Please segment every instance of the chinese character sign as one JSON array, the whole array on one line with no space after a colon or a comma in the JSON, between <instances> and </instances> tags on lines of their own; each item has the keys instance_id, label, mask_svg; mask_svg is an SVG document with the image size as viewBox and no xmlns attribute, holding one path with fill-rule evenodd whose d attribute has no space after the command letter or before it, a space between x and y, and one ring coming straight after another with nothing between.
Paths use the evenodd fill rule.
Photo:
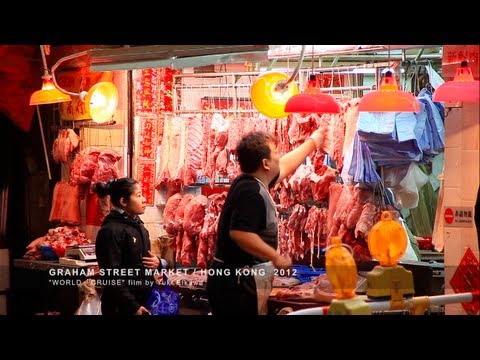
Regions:
<instances>
[{"instance_id":1,"label":"chinese character sign","mask_svg":"<svg viewBox=\"0 0 480 360\"><path fill-rule=\"evenodd\" d=\"M133 93L134 99L134 111L136 115L143 114L154 114L158 112L158 95L157 97L158 89L158 69L142 69L133 71L134 89Z\"/></svg>"},{"instance_id":2,"label":"chinese character sign","mask_svg":"<svg viewBox=\"0 0 480 360\"><path fill-rule=\"evenodd\" d=\"M154 187L155 179L155 162L139 162L137 166L137 179L142 189L142 194L146 199L146 206L154 206L154 199L155 191Z\"/></svg>"},{"instance_id":3,"label":"chinese character sign","mask_svg":"<svg viewBox=\"0 0 480 360\"><path fill-rule=\"evenodd\" d=\"M134 109L135 115L148 114L158 114L161 112L173 112L173 76L181 71L168 68L160 68L158 69L151 69L133 70L134 87Z\"/></svg>"},{"instance_id":4,"label":"chinese character sign","mask_svg":"<svg viewBox=\"0 0 480 360\"><path fill-rule=\"evenodd\" d=\"M453 78L456 70L460 65L462 61L467 61L470 68L471 68L473 75L477 80L480 75L480 66L479 61L480 45L446 45L443 47L442 68L442 77L445 79L449 78Z\"/></svg>"},{"instance_id":5,"label":"chinese character sign","mask_svg":"<svg viewBox=\"0 0 480 360\"><path fill-rule=\"evenodd\" d=\"M140 160L155 160L156 156L156 149L158 141L157 134L157 128L158 122L155 117L140 117L139 139L138 156Z\"/></svg>"}]
</instances>

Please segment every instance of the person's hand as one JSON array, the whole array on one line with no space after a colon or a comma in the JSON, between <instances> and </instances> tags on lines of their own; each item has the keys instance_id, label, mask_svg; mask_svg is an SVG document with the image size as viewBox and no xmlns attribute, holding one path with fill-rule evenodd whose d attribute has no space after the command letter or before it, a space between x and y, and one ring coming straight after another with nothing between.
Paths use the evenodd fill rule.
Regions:
<instances>
[{"instance_id":1,"label":"person's hand","mask_svg":"<svg viewBox=\"0 0 480 360\"><path fill-rule=\"evenodd\" d=\"M278 269L282 269L287 270L291 268L292 266L292 261L289 255L278 255L273 261L273 265Z\"/></svg>"},{"instance_id":2,"label":"person's hand","mask_svg":"<svg viewBox=\"0 0 480 360\"><path fill-rule=\"evenodd\" d=\"M138 310L136 311L134 315L151 315L151 314L144 306L140 306Z\"/></svg>"},{"instance_id":3,"label":"person's hand","mask_svg":"<svg viewBox=\"0 0 480 360\"><path fill-rule=\"evenodd\" d=\"M146 268L153 269L157 269L160 264L160 259L149 250L148 252L148 256L142 258L143 262L143 264Z\"/></svg>"},{"instance_id":4,"label":"person's hand","mask_svg":"<svg viewBox=\"0 0 480 360\"><path fill-rule=\"evenodd\" d=\"M317 149L320 148L325 148L326 132L328 131L328 127L323 124L319 128L312 133L310 137L314 142Z\"/></svg>"}]
</instances>

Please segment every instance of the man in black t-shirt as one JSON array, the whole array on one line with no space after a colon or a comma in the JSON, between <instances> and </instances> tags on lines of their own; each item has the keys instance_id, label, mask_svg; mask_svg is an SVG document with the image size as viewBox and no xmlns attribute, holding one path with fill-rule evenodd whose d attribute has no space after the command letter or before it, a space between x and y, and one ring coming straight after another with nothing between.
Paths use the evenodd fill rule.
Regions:
<instances>
[{"instance_id":1,"label":"man in black t-shirt","mask_svg":"<svg viewBox=\"0 0 480 360\"><path fill-rule=\"evenodd\" d=\"M231 186L220 216L217 231L218 235L214 257L208 273L207 289L209 300L213 315L255 315L267 313L267 302L272 286L274 269L289 269L292 265L291 257L281 255L277 252L278 238L278 220L275 205L268 189L295 171L315 148L320 148L324 141L324 130L318 129L303 144L281 157L277 153L274 137L264 132L252 132L243 137L237 147L236 151L242 174L235 179Z\"/></svg>"}]
</instances>

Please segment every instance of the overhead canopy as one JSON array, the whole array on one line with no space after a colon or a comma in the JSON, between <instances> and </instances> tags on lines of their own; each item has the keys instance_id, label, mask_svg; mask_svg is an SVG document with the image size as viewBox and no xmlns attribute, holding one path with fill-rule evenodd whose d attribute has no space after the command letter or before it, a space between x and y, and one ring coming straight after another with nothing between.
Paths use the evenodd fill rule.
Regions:
<instances>
[{"instance_id":1,"label":"overhead canopy","mask_svg":"<svg viewBox=\"0 0 480 360\"><path fill-rule=\"evenodd\" d=\"M269 49L269 45L152 45L150 46L131 46L112 49L92 49L90 52L90 71L105 71L126 70L168 67L175 69L197 67L208 65L264 61L268 61L267 53Z\"/></svg>"}]
</instances>

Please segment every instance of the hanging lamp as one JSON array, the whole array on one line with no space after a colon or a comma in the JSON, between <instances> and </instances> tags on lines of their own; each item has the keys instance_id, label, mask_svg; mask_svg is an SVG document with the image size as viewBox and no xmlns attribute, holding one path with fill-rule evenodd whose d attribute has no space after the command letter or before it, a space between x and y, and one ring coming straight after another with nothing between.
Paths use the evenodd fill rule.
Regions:
<instances>
[{"instance_id":1,"label":"hanging lamp","mask_svg":"<svg viewBox=\"0 0 480 360\"><path fill-rule=\"evenodd\" d=\"M47 65L46 60L44 45L40 45L41 52L44 70L42 89L35 92L31 95L29 105L40 105L58 103L66 102L71 101L71 97L68 95L63 93L56 88L52 80L52 77L49 73Z\"/></svg>"},{"instance_id":2,"label":"hanging lamp","mask_svg":"<svg viewBox=\"0 0 480 360\"><path fill-rule=\"evenodd\" d=\"M298 86L293 80L298 73L303 60L305 49L305 45L302 45L302 48L299 60L290 78L285 74L277 72L268 72L259 76L254 82L251 88L251 99L253 104L258 111L264 115L271 118L281 118L287 116L288 114L285 110L285 105L290 98L298 93Z\"/></svg>"},{"instance_id":3,"label":"hanging lamp","mask_svg":"<svg viewBox=\"0 0 480 360\"><path fill-rule=\"evenodd\" d=\"M56 62L52 67L52 79L55 87L63 93L74 96L78 96L82 102L85 102L85 109L90 115L93 121L97 123L102 123L111 120L117 108L119 95L116 86L111 82L99 82L91 87L88 92L84 91L77 93L68 91L60 87L57 82L55 76L55 71L62 62L88 54L90 51L85 51L63 57Z\"/></svg>"},{"instance_id":4,"label":"hanging lamp","mask_svg":"<svg viewBox=\"0 0 480 360\"><path fill-rule=\"evenodd\" d=\"M285 105L289 98L298 93L298 88L296 83L294 82L287 83L288 75L278 72L269 72L259 76L252 85L251 90L251 99L253 104L258 111L264 115L271 118L281 118L289 115L285 111Z\"/></svg>"},{"instance_id":5,"label":"hanging lamp","mask_svg":"<svg viewBox=\"0 0 480 360\"><path fill-rule=\"evenodd\" d=\"M453 81L448 81L439 86L435 91L433 95L433 101L442 102L448 101L453 102L461 101L468 102L480 102L480 81L474 79L471 69L468 65L468 61L462 61L460 67L456 68L456 73Z\"/></svg>"},{"instance_id":6,"label":"hanging lamp","mask_svg":"<svg viewBox=\"0 0 480 360\"><path fill-rule=\"evenodd\" d=\"M340 107L332 95L320 93L316 75L312 74L311 73L307 88L304 93L292 96L287 102L285 106L285 112L290 113L299 113L303 114L314 113L340 113Z\"/></svg>"},{"instance_id":7,"label":"hanging lamp","mask_svg":"<svg viewBox=\"0 0 480 360\"><path fill-rule=\"evenodd\" d=\"M400 90L397 80L392 69L388 69L385 73L384 77L381 79L378 91L373 91L368 93L362 97L359 103L359 111L368 112L420 112L420 104L413 94L409 92Z\"/></svg>"}]
</instances>

